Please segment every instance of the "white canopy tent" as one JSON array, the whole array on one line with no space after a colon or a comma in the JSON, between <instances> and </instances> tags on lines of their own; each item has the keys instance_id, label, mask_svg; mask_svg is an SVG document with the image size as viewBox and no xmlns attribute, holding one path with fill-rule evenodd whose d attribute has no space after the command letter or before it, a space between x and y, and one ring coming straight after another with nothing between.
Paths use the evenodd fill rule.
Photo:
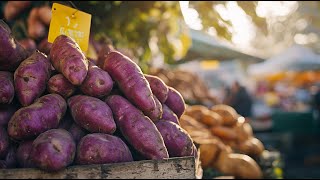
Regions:
<instances>
[{"instance_id":1,"label":"white canopy tent","mask_svg":"<svg viewBox=\"0 0 320 180\"><path fill-rule=\"evenodd\" d=\"M294 45L278 55L271 58L261 63L253 64L248 67L248 74L252 76L266 76L277 73L287 71L296 71L311 70L315 70L320 69L320 56L316 54L310 49L306 47L298 45Z\"/></svg>"}]
</instances>

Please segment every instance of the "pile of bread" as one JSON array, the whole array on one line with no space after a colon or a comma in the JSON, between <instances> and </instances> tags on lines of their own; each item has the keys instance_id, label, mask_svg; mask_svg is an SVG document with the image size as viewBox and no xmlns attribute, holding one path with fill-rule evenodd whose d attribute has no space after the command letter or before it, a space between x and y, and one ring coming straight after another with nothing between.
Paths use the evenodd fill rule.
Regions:
<instances>
[{"instance_id":1,"label":"pile of bread","mask_svg":"<svg viewBox=\"0 0 320 180\"><path fill-rule=\"evenodd\" d=\"M207 107L200 105L188 106L185 113L180 119L181 126L188 132L200 150L200 157L202 168L213 168L226 175L231 175L237 178L263 178L261 169L253 158L261 155L265 150L261 141L254 137L252 129L249 123L245 122L245 118L239 115L232 107L220 104L222 105L216 105L209 109Z\"/></svg>"}]
</instances>

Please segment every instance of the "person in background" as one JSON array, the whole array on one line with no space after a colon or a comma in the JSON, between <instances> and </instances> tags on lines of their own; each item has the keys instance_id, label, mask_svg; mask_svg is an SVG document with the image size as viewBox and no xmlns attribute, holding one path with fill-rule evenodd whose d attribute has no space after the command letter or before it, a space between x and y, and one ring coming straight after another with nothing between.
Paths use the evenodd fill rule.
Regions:
<instances>
[{"instance_id":1,"label":"person in background","mask_svg":"<svg viewBox=\"0 0 320 180\"><path fill-rule=\"evenodd\" d=\"M243 86L237 81L235 81L232 86L231 89L231 93L227 104L234 108L237 112L237 113L246 118L250 118L252 115L252 105L253 101L246 88Z\"/></svg>"},{"instance_id":2,"label":"person in background","mask_svg":"<svg viewBox=\"0 0 320 180\"><path fill-rule=\"evenodd\" d=\"M313 94L313 102L314 112L314 116L316 123L315 121L316 126L318 126L319 128L320 124L320 85L318 84L317 86L313 86L316 88L315 92L311 93Z\"/></svg>"}]
</instances>

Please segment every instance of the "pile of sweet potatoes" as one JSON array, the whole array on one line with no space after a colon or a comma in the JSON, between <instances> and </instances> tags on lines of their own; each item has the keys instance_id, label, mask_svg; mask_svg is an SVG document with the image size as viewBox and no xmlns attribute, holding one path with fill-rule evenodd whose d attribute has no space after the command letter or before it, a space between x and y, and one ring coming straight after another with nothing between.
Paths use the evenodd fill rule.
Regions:
<instances>
[{"instance_id":1,"label":"pile of sweet potatoes","mask_svg":"<svg viewBox=\"0 0 320 180\"><path fill-rule=\"evenodd\" d=\"M58 171L72 165L115 163L133 161L138 159L155 160L165 159L173 157L192 156L197 154L193 141L187 132L180 127L179 119L185 110L185 103L180 93L176 90L168 86L158 77L145 74L141 71L140 67L128 57L117 51L113 50L100 57L96 63L88 60L74 40L67 36L61 35L54 40L51 50L45 53L38 50L32 50L26 57L26 50L11 36L9 28L2 24L0 29L5 38L0 38L0 44L6 45L6 50L0 50L0 60L1 66L0 81L0 163L2 168L28 168L33 167L48 171Z\"/></svg>"}]
</instances>

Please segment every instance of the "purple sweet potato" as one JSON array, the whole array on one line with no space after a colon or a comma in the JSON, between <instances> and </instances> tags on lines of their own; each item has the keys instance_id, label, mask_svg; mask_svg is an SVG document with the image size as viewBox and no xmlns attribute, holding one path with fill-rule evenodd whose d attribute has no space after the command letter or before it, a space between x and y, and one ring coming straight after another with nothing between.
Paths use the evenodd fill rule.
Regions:
<instances>
[{"instance_id":1,"label":"purple sweet potato","mask_svg":"<svg viewBox=\"0 0 320 180\"><path fill-rule=\"evenodd\" d=\"M14 97L15 93L14 87L13 74L9 72L4 71L0 71L0 104L10 104L12 101Z\"/></svg>"},{"instance_id":2,"label":"purple sweet potato","mask_svg":"<svg viewBox=\"0 0 320 180\"><path fill-rule=\"evenodd\" d=\"M48 39L46 38L42 40L38 46L39 51L40 51L46 54L46 55L50 55L50 51L52 46L52 43L48 42Z\"/></svg>"},{"instance_id":3,"label":"purple sweet potato","mask_svg":"<svg viewBox=\"0 0 320 180\"><path fill-rule=\"evenodd\" d=\"M0 127L0 158L4 158L6 155L9 149L9 139L6 129L4 127Z\"/></svg>"},{"instance_id":4,"label":"purple sweet potato","mask_svg":"<svg viewBox=\"0 0 320 180\"><path fill-rule=\"evenodd\" d=\"M32 54L37 48L36 44L34 40L30 38L25 38L27 39L23 39L18 41L26 50L28 54L28 56L32 55Z\"/></svg>"},{"instance_id":5,"label":"purple sweet potato","mask_svg":"<svg viewBox=\"0 0 320 180\"><path fill-rule=\"evenodd\" d=\"M17 161L16 150L17 150L15 146L10 146L10 147L7 154L5 158L6 163L8 168L13 168L17 167Z\"/></svg>"},{"instance_id":6,"label":"purple sweet potato","mask_svg":"<svg viewBox=\"0 0 320 180\"><path fill-rule=\"evenodd\" d=\"M130 151L126 144L118 137L106 134L99 133L90 134L83 137L79 143L77 150L77 157L76 162L81 165L86 164L100 164L111 163L128 162L133 161L133 159Z\"/></svg>"},{"instance_id":7,"label":"purple sweet potato","mask_svg":"<svg viewBox=\"0 0 320 180\"><path fill-rule=\"evenodd\" d=\"M193 142L191 138L187 132L179 126L173 122L169 121L159 120L161 121L156 122L156 126L163 138L170 157L177 157L192 156L193 154Z\"/></svg>"},{"instance_id":8,"label":"purple sweet potato","mask_svg":"<svg viewBox=\"0 0 320 180\"><path fill-rule=\"evenodd\" d=\"M185 102L181 94L175 89L171 87L167 87L169 88L168 97L165 103L177 116L179 119L184 112L185 110Z\"/></svg>"},{"instance_id":9,"label":"purple sweet potato","mask_svg":"<svg viewBox=\"0 0 320 180\"><path fill-rule=\"evenodd\" d=\"M48 94L38 99L32 104L30 106L24 107L15 112L8 124L8 133L10 137L19 140L24 140L33 138L42 133L50 129L57 128L61 119L64 115L66 111L67 107L66 101L58 94Z\"/></svg>"},{"instance_id":10,"label":"purple sweet potato","mask_svg":"<svg viewBox=\"0 0 320 180\"><path fill-rule=\"evenodd\" d=\"M61 74L57 74L53 76L49 79L47 86L48 91L51 93L56 93L64 97L64 98L68 98L69 97L75 92L76 88L73 84L72 84Z\"/></svg>"},{"instance_id":11,"label":"purple sweet potato","mask_svg":"<svg viewBox=\"0 0 320 180\"><path fill-rule=\"evenodd\" d=\"M69 129L70 130L68 130L74 139L74 140L77 144L81 139L83 137L87 134L89 133L84 129L79 126L75 123L73 123Z\"/></svg>"},{"instance_id":12,"label":"purple sweet potato","mask_svg":"<svg viewBox=\"0 0 320 180\"><path fill-rule=\"evenodd\" d=\"M126 56L117 51L113 51L106 55L105 61L99 61L99 66L110 74L113 80L115 80L117 84L121 90L130 101L134 104L144 113L154 121L155 121L161 118L162 110L157 106L155 101L149 84L147 80L144 76L139 66Z\"/></svg>"},{"instance_id":13,"label":"purple sweet potato","mask_svg":"<svg viewBox=\"0 0 320 180\"><path fill-rule=\"evenodd\" d=\"M77 95L68 99L68 104L73 118L76 123L81 127L93 133L105 133L110 134L114 133L116 129L116 125L113 118L112 112L110 108L106 103L101 100L97 98L92 97L83 95Z\"/></svg>"},{"instance_id":14,"label":"purple sweet potato","mask_svg":"<svg viewBox=\"0 0 320 180\"><path fill-rule=\"evenodd\" d=\"M162 120L170 121L176 123L178 125L180 125L179 120L177 116L167 105L163 104L162 105L163 111Z\"/></svg>"},{"instance_id":15,"label":"purple sweet potato","mask_svg":"<svg viewBox=\"0 0 320 180\"><path fill-rule=\"evenodd\" d=\"M7 164L5 160L0 160L0 169L7 169Z\"/></svg>"},{"instance_id":16,"label":"purple sweet potato","mask_svg":"<svg viewBox=\"0 0 320 180\"><path fill-rule=\"evenodd\" d=\"M58 171L66 167L72 163L75 157L76 149L76 144L74 140L69 132L63 129L51 129L39 135L33 142L31 151L30 156L35 166L43 170L51 172L52 171Z\"/></svg>"},{"instance_id":17,"label":"purple sweet potato","mask_svg":"<svg viewBox=\"0 0 320 180\"><path fill-rule=\"evenodd\" d=\"M13 37L10 29L6 23L3 22L5 21L0 20L0 42L1 46L0 51L0 71L8 71L13 72L19 65L23 60L27 58L27 52Z\"/></svg>"},{"instance_id":18,"label":"purple sweet potato","mask_svg":"<svg viewBox=\"0 0 320 180\"><path fill-rule=\"evenodd\" d=\"M39 51L35 51L31 56L22 62L16 70L14 74L14 83L17 96L22 106L27 106L33 103L35 99L36 99L42 95L46 88L47 81L49 80L51 73L51 66L50 62L47 58L47 56Z\"/></svg>"},{"instance_id":19,"label":"purple sweet potato","mask_svg":"<svg viewBox=\"0 0 320 180\"><path fill-rule=\"evenodd\" d=\"M80 49L79 45L71 38L67 36L63 35L59 35L54 41L51 48L50 53L50 59L52 64L57 71L61 73L74 85L81 85L82 83L85 79L87 75L88 69L88 61L85 56Z\"/></svg>"},{"instance_id":20,"label":"purple sweet potato","mask_svg":"<svg viewBox=\"0 0 320 180\"><path fill-rule=\"evenodd\" d=\"M65 115L60 121L58 128L65 129L65 130L69 130L72 125L74 122L74 121L70 112L67 110L67 113L66 111Z\"/></svg>"},{"instance_id":21,"label":"purple sweet potato","mask_svg":"<svg viewBox=\"0 0 320 180\"><path fill-rule=\"evenodd\" d=\"M163 139L160 134L153 122L138 109L133 105L129 101L122 97L117 95L112 95L114 96L109 96L106 100L107 104L111 107L114 117L119 128L122 134L131 145L142 155L148 159L153 159L157 160L162 159L169 158L168 152L165 146Z\"/></svg>"},{"instance_id":22,"label":"purple sweet potato","mask_svg":"<svg viewBox=\"0 0 320 180\"><path fill-rule=\"evenodd\" d=\"M17 109L15 106L11 105L1 105L0 108L0 126L7 126L8 123L10 119L13 115Z\"/></svg>"},{"instance_id":23,"label":"purple sweet potato","mask_svg":"<svg viewBox=\"0 0 320 180\"><path fill-rule=\"evenodd\" d=\"M31 141L25 141L21 143L20 144L17 150L16 155L17 160L19 165L19 167L24 168L31 168L35 167L34 163L33 163L31 158L30 155L32 148L33 140L29 140Z\"/></svg>"},{"instance_id":24,"label":"purple sweet potato","mask_svg":"<svg viewBox=\"0 0 320 180\"><path fill-rule=\"evenodd\" d=\"M145 74L144 75L145 77L148 81L150 85L152 92L158 99L161 103L164 103L166 100L168 96L168 92L169 90L167 86L159 77L151 75Z\"/></svg>"},{"instance_id":25,"label":"purple sweet potato","mask_svg":"<svg viewBox=\"0 0 320 180\"><path fill-rule=\"evenodd\" d=\"M80 87L81 91L85 94L91 96L99 98L107 95L111 92L113 85L113 81L108 73L92 63L93 62L89 62L89 68L87 76Z\"/></svg>"}]
</instances>

